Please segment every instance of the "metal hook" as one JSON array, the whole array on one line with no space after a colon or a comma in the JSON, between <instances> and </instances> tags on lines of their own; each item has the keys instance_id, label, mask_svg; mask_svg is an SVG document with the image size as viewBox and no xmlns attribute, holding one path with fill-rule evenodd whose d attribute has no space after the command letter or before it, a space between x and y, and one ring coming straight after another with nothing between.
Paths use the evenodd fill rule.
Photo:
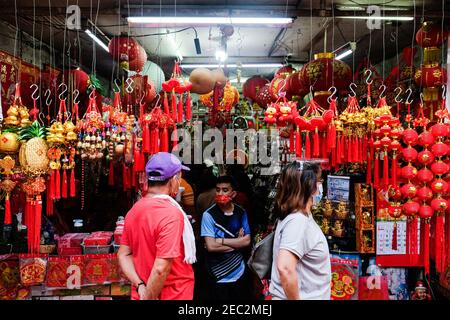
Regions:
<instances>
[{"instance_id":1,"label":"metal hook","mask_svg":"<svg viewBox=\"0 0 450 320\"><path fill-rule=\"evenodd\" d=\"M45 118L45 117L43 113L41 112L39 112L38 117L39 123L43 126L45 126L43 118L44 120Z\"/></svg>"},{"instance_id":2,"label":"metal hook","mask_svg":"<svg viewBox=\"0 0 450 320\"><path fill-rule=\"evenodd\" d=\"M119 94L121 90L120 85L121 84L118 84L119 79L115 79L114 82L115 85L117 89L117 91L116 91L113 89L115 92L119 92Z\"/></svg>"},{"instance_id":3,"label":"metal hook","mask_svg":"<svg viewBox=\"0 0 450 320\"><path fill-rule=\"evenodd\" d=\"M58 97L59 97L60 100L65 100L65 98L63 98L63 95L68 91L68 87L67 86L65 83L61 83L58 87L59 90L63 85L64 89L61 93L60 93Z\"/></svg>"},{"instance_id":4,"label":"metal hook","mask_svg":"<svg viewBox=\"0 0 450 320\"><path fill-rule=\"evenodd\" d=\"M368 74L366 73L369 72L369 74L367 78L366 79L366 84L371 84L373 83L373 79L372 81L371 79L369 83L369 79L370 79L372 75L372 71L369 69L367 69L364 73L364 74Z\"/></svg>"},{"instance_id":5,"label":"metal hook","mask_svg":"<svg viewBox=\"0 0 450 320\"><path fill-rule=\"evenodd\" d=\"M331 91L331 95L327 98L327 102L330 103L331 103L331 101L335 96L337 92L337 88L334 86L331 87L327 90L330 91Z\"/></svg>"},{"instance_id":6,"label":"metal hook","mask_svg":"<svg viewBox=\"0 0 450 320\"><path fill-rule=\"evenodd\" d=\"M140 104L142 104L144 99L146 95L146 93L144 92L141 97L140 100Z\"/></svg>"},{"instance_id":7,"label":"metal hook","mask_svg":"<svg viewBox=\"0 0 450 320\"><path fill-rule=\"evenodd\" d=\"M420 100L422 106L423 104L423 93L420 93Z\"/></svg>"},{"instance_id":8,"label":"metal hook","mask_svg":"<svg viewBox=\"0 0 450 320\"><path fill-rule=\"evenodd\" d=\"M90 100L91 99L95 99L96 97L95 95L94 97L95 88L94 88L89 95Z\"/></svg>"},{"instance_id":9,"label":"metal hook","mask_svg":"<svg viewBox=\"0 0 450 320\"><path fill-rule=\"evenodd\" d=\"M356 97L356 93L353 88L353 86L356 90L357 86L356 84L352 82L349 86L351 92L353 93L352 97ZM350 93L349 96L351 96Z\"/></svg>"},{"instance_id":10,"label":"metal hook","mask_svg":"<svg viewBox=\"0 0 450 320\"><path fill-rule=\"evenodd\" d=\"M396 87L398 88L395 88L394 92L396 92L397 94L398 95L396 95L394 100L398 103L402 102L403 99L401 98L400 100L399 97L402 92L402 91L401 87ZM397 90L399 90L399 92L397 93Z\"/></svg>"},{"instance_id":11,"label":"metal hook","mask_svg":"<svg viewBox=\"0 0 450 320\"><path fill-rule=\"evenodd\" d=\"M158 106L159 103L161 98L160 94L158 92L157 96L158 98L156 102L155 106Z\"/></svg>"},{"instance_id":12,"label":"metal hook","mask_svg":"<svg viewBox=\"0 0 450 320\"><path fill-rule=\"evenodd\" d=\"M126 90L129 94L133 92L133 88L132 86L134 82L135 81L131 78L127 78L126 82L127 84Z\"/></svg>"},{"instance_id":13,"label":"metal hook","mask_svg":"<svg viewBox=\"0 0 450 320\"><path fill-rule=\"evenodd\" d=\"M379 88L379 89L383 88L383 89L380 94L379 97L380 98L384 97L384 93L385 93L387 87L385 86L387 85L382 84Z\"/></svg>"},{"instance_id":14,"label":"metal hook","mask_svg":"<svg viewBox=\"0 0 450 320\"><path fill-rule=\"evenodd\" d=\"M67 116L66 121L69 119L71 119L72 113L69 111L67 111Z\"/></svg>"},{"instance_id":15,"label":"metal hook","mask_svg":"<svg viewBox=\"0 0 450 320\"><path fill-rule=\"evenodd\" d=\"M284 87L285 89L286 84L286 80L285 79L281 80L283 81L283 85L281 87L278 91L278 93L284 92L283 91Z\"/></svg>"},{"instance_id":16,"label":"metal hook","mask_svg":"<svg viewBox=\"0 0 450 320\"><path fill-rule=\"evenodd\" d=\"M31 86L30 84L30 89L35 88L35 89L32 94L31 96L32 100L36 101L37 100L40 98L40 95L36 96L38 97L35 96L36 94L39 90L39 88L37 84L32 84Z\"/></svg>"},{"instance_id":17,"label":"metal hook","mask_svg":"<svg viewBox=\"0 0 450 320\"><path fill-rule=\"evenodd\" d=\"M78 98L80 94L80 91L77 89L76 88L73 92L74 97L73 98L73 103L75 104L79 104L80 100L79 102Z\"/></svg>"},{"instance_id":18,"label":"metal hook","mask_svg":"<svg viewBox=\"0 0 450 320\"><path fill-rule=\"evenodd\" d=\"M46 100L45 102L48 107L52 102L52 99L50 99L51 95L51 90L49 89L47 89L44 94L45 98L46 96Z\"/></svg>"},{"instance_id":19,"label":"metal hook","mask_svg":"<svg viewBox=\"0 0 450 320\"><path fill-rule=\"evenodd\" d=\"M442 95L442 99L445 100L446 94L446 85L442 85L442 91L443 89Z\"/></svg>"},{"instance_id":20,"label":"metal hook","mask_svg":"<svg viewBox=\"0 0 450 320\"><path fill-rule=\"evenodd\" d=\"M409 101L411 100L409 100L412 94L412 90L413 89L409 88L405 91L405 93L408 92L409 92L409 93L405 101L405 103L410 104L411 104L413 100Z\"/></svg>"}]
</instances>

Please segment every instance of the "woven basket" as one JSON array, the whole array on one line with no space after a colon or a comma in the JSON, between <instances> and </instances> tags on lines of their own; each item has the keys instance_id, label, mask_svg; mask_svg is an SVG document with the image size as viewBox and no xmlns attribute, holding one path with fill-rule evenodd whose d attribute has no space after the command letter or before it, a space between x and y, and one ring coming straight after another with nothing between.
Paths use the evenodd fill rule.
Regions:
<instances>
[{"instance_id":1,"label":"woven basket","mask_svg":"<svg viewBox=\"0 0 450 320\"><path fill-rule=\"evenodd\" d=\"M43 254L51 254L56 248L56 244L51 244L49 245L40 245L40 253Z\"/></svg>"}]
</instances>

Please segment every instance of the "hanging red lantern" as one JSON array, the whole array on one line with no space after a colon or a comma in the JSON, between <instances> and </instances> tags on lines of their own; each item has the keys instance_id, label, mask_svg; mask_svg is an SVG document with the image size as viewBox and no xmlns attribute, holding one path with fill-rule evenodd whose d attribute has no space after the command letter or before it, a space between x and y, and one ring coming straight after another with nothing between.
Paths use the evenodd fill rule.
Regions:
<instances>
[{"instance_id":1,"label":"hanging red lantern","mask_svg":"<svg viewBox=\"0 0 450 320\"><path fill-rule=\"evenodd\" d=\"M427 131L425 131L421 133L418 138L418 142L421 146L426 147L433 144L435 140L435 139L431 132Z\"/></svg>"},{"instance_id":2,"label":"hanging red lantern","mask_svg":"<svg viewBox=\"0 0 450 320\"><path fill-rule=\"evenodd\" d=\"M135 59L130 60L129 63L129 70L137 72L141 72L143 69L147 60L147 54L144 48L140 44L138 47L138 54Z\"/></svg>"},{"instance_id":3,"label":"hanging red lantern","mask_svg":"<svg viewBox=\"0 0 450 320\"><path fill-rule=\"evenodd\" d=\"M424 150L418 154L418 162L424 165L428 165L430 164L434 161L434 157L433 153L428 150Z\"/></svg>"},{"instance_id":4,"label":"hanging red lantern","mask_svg":"<svg viewBox=\"0 0 450 320\"><path fill-rule=\"evenodd\" d=\"M80 94L84 94L86 92L89 85L89 75L81 69L79 68L75 68L77 69L66 70L65 73L65 78L67 83L69 81L69 77L72 76L73 86L74 84L74 89L78 89L80 93Z\"/></svg>"},{"instance_id":5,"label":"hanging red lantern","mask_svg":"<svg viewBox=\"0 0 450 320\"><path fill-rule=\"evenodd\" d=\"M445 144L442 142L438 142L432 146L431 150L434 156L439 158L444 156L448 153L449 149L449 147Z\"/></svg>"},{"instance_id":6,"label":"hanging red lantern","mask_svg":"<svg viewBox=\"0 0 450 320\"><path fill-rule=\"evenodd\" d=\"M433 172L426 168L425 168L418 171L417 178L422 182L427 183L432 181L434 177Z\"/></svg>"},{"instance_id":7,"label":"hanging red lantern","mask_svg":"<svg viewBox=\"0 0 450 320\"><path fill-rule=\"evenodd\" d=\"M261 90L257 93L256 97L256 101L258 105L262 108L266 108L267 106L268 105L276 100L276 99L273 98L270 92L270 83L264 85Z\"/></svg>"},{"instance_id":8,"label":"hanging red lantern","mask_svg":"<svg viewBox=\"0 0 450 320\"><path fill-rule=\"evenodd\" d=\"M447 125L443 123L437 123L431 127L431 132L435 138L441 137L445 137L446 136L450 133L448 125Z\"/></svg>"},{"instance_id":9,"label":"hanging red lantern","mask_svg":"<svg viewBox=\"0 0 450 320\"><path fill-rule=\"evenodd\" d=\"M447 192L448 188L448 183L445 181L441 179L437 179L433 181L431 185L431 190L432 188L433 192L442 194Z\"/></svg>"},{"instance_id":10,"label":"hanging red lantern","mask_svg":"<svg viewBox=\"0 0 450 320\"><path fill-rule=\"evenodd\" d=\"M275 100L279 98L281 93L285 94L286 99L291 100L292 96L289 92L289 84L285 76L280 75L280 76L274 78L270 83L270 95L271 93L273 99Z\"/></svg>"},{"instance_id":11,"label":"hanging red lantern","mask_svg":"<svg viewBox=\"0 0 450 320\"><path fill-rule=\"evenodd\" d=\"M243 96L246 98L250 99L252 101L256 101L256 98L259 91L270 81L260 76L253 76L246 81L245 82L242 87Z\"/></svg>"},{"instance_id":12,"label":"hanging red lantern","mask_svg":"<svg viewBox=\"0 0 450 320\"><path fill-rule=\"evenodd\" d=\"M309 91L309 88L306 88L302 83L300 79L300 72L298 71L289 75L286 79L288 83L288 92L293 96L297 96L302 97L306 95Z\"/></svg>"},{"instance_id":13,"label":"hanging red lantern","mask_svg":"<svg viewBox=\"0 0 450 320\"><path fill-rule=\"evenodd\" d=\"M409 164L401 169L401 174L403 178L409 180L413 179L417 176L418 172L417 169L410 164Z\"/></svg>"},{"instance_id":14,"label":"hanging red lantern","mask_svg":"<svg viewBox=\"0 0 450 320\"><path fill-rule=\"evenodd\" d=\"M449 168L449 167L447 164L440 160L432 164L431 167L432 172L437 175L442 175L448 172Z\"/></svg>"},{"instance_id":15,"label":"hanging red lantern","mask_svg":"<svg viewBox=\"0 0 450 320\"><path fill-rule=\"evenodd\" d=\"M403 140L406 144L413 146L417 143L418 139L418 134L414 129L408 128L404 130L402 134Z\"/></svg>"},{"instance_id":16,"label":"hanging red lantern","mask_svg":"<svg viewBox=\"0 0 450 320\"><path fill-rule=\"evenodd\" d=\"M434 64L424 65L418 70L416 72L414 76L415 82L420 86L426 88L437 87L441 86L447 82L447 72L445 68L442 68L439 64L435 63Z\"/></svg>"},{"instance_id":17,"label":"hanging red lantern","mask_svg":"<svg viewBox=\"0 0 450 320\"><path fill-rule=\"evenodd\" d=\"M411 147L406 148L402 149L402 155L405 161L412 162L416 160L418 156L418 154L417 150Z\"/></svg>"},{"instance_id":18,"label":"hanging red lantern","mask_svg":"<svg viewBox=\"0 0 450 320\"><path fill-rule=\"evenodd\" d=\"M420 218L425 219L431 218L432 217L434 212L433 211L432 207L431 207L427 205L422 205L419 210L419 214Z\"/></svg>"},{"instance_id":19,"label":"hanging red lantern","mask_svg":"<svg viewBox=\"0 0 450 320\"><path fill-rule=\"evenodd\" d=\"M432 190L428 187L426 186L424 186L418 190L417 195L418 196L420 200L425 201L425 202L430 200L433 198L433 194Z\"/></svg>"},{"instance_id":20,"label":"hanging red lantern","mask_svg":"<svg viewBox=\"0 0 450 320\"><path fill-rule=\"evenodd\" d=\"M434 211L439 212L444 212L448 207L448 203L445 199L441 198L436 198L431 201L431 206Z\"/></svg>"},{"instance_id":21,"label":"hanging red lantern","mask_svg":"<svg viewBox=\"0 0 450 320\"><path fill-rule=\"evenodd\" d=\"M403 185L401 188L401 193L404 198L413 198L416 196L417 192L417 187L413 184L411 183L410 183Z\"/></svg>"},{"instance_id":22,"label":"hanging red lantern","mask_svg":"<svg viewBox=\"0 0 450 320\"><path fill-rule=\"evenodd\" d=\"M447 32L444 28L444 32L442 32L442 26L435 24L432 22L424 22L422 26L416 34L416 40L419 45L423 48L430 47L440 47L447 37Z\"/></svg>"},{"instance_id":23,"label":"hanging red lantern","mask_svg":"<svg viewBox=\"0 0 450 320\"><path fill-rule=\"evenodd\" d=\"M420 204L414 201L408 200L407 202L403 204L403 211L406 216L413 216L417 214L420 208Z\"/></svg>"},{"instance_id":24,"label":"hanging red lantern","mask_svg":"<svg viewBox=\"0 0 450 320\"><path fill-rule=\"evenodd\" d=\"M294 73L296 71L291 65L287 65L280 68L276 71L274 76L277 77L281 76L285 77L290 74Z\"/></svg>"},{"instance_id":25,"label":"hanging red lantern","mask_svg":"<svg viewBox=\"0 0 450 320\"><path fill-rule=\"evenodd\" d=\"M112 38L108 45L109 51L113 58L115 60L120 63L121 67L129 70L129 65L130 61L133 61L139 58L143 53L138 42L134 38L125 36L117 36Z\"/></svg>"}]
</instances>

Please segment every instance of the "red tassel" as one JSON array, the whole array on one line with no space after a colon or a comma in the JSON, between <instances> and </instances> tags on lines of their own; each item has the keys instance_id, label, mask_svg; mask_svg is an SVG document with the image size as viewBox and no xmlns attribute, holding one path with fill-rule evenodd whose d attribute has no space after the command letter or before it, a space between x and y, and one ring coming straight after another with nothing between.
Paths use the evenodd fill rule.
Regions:
<instances>
[{"instance_id":1,"label":"red tassel","mask_svg":"<svg viewBox=\"0 0 450 320\"><path fill-rule=\"evenodd\" d=\"M183 121L183 97L184 96L180 95L178 103L178 108L177 121L178 123L182 123Z\"/></svg>"},{"instance_id":2,"label":"red tassel","mask_svg":"<svg viewBox=\"0 0 450 320\"><path fill-rule=\"evenodd\" d=\"M55 199L58 200L61 198L61 184L60 169L58 169L56 170L55 179Z\"/></svg>"},{"instance_id":3,"label":"red tassel","mask_svg":"<svg viewBox=\"0 0 450 320\"><path fill-rule=\"evenodd\" d=\"M67 174L66 169L63 170L62 185L62 192L61 194L62 198L67 198L68 196L68 187Z\"/></svg>"},{"instance_id":4,"label":"red tassel","mask_svg":"<svg viewBox=\"0 0 450 320\"><path fill-rule=\"evenodd\" d=\"M294 133L293 129L290 130L289 141L289 150L290 154L293 154L295 151L294 134Z\"/></svg>"},{"instance_id":5,"label":"red tassel","mask_svg":"<svg viewBox=\"0 0 450 320\"><path fill-rule=\"evenodd\" d=\"M320 154L319 148L320 146L320 141L319 137L318 128L316 128L315 131L313 138L313 157L315 158L319 158Z\"/></svg>"},{"instance_id":6,"label":"red tassel","mask_svg":"<svg viewBox=\"0 0 450 320\"><path fill-rule=\"evenodd\" d=\"M70 180L70 197L75 197L76 195L75 177L75 172L74 168L71 169Z\"/></svg>"},{"instance_id":7,"label":"red tassel","mask_svg":"<svg viewBox=\"0 0 450 320\"><path fill-rule=\"evenodd\" d=\"M336 168L336 158L337 152L336 148L332 148L334 149L331 149L331 166L332 168Z\"/></svg>"},{"instance_id":8,"label":"red tassel","mask_svg":"<svg viewBox=\"0 0 450 320\"><path fill-rule=\"evenodd\" d=\"M363 140L362 141L362 157L361 161L367 161L368 155L367 149L368 147L368 140L367 136L364 136Z\"/></svg>"},{"instance_id":9,"label":"red tassel","mask_svg":"<svg viewBox=\"0 0 450 320\"><path fill-rule=\"evenodd\" d=\"M127 167L124 162L122 168L123 185L123 191L126 191L128 188L129 181L128 180L128 176Z\"/></svg>"},{"instance_id":10,"label":"red tassel","mask_svg":"<svg viewBox=\"0 0 450 320\"><path fill-rule=\"evenodd\" d=\"M384 152L383 165L383 184L384 186L388 186L389 184L389 160L387 151Z\"/></svg>"},{"instance_id":11,"label":"red tassel","mask_svg":"<svg viewBox=\"0 0 450 320\"><path fill-rule=\"evenodd\" d=\"M371 165L372 159L370 153L369 156L367 160L366 173L366 184L369 184L369 186L372 182L371 172L372 170Z\"/></svg>"},{"instance_id":12,"label":"red tassel","mask_svg":"<svg viewBox=\"0 0 450 320\"><path fill-rule=\"evenodd\" d=\"M113 103L113 107L118 110L121 110L121 101L120 92L115 92L114 97Z\"/></svg>"},{"instance_id":13,"label":"red tassel","mask_svg":"<svg viewBox=\"0 0 450 320\"><path fill-rule=\"evenodd\" d=\"M336 128L334 124L334 122L332 122L330 126L328 128L328 139L327 143L329 148L333 149L336 148Z\"/></svg>"},{"instance_id":14,"label":"red tassel","mask_svg":"<svg viewBox=\"0 0 450 320\"><path fill-rule=\"evenodd\" d=\"M148 153L150 153L151 149L150 134L149 126L146 124L145 124L143 129L142 140L142 148L143 152Z\"/></svg>"},{"instance_id":15,"label":"red tassel","mask_svg":"<svg viewBox=\"0 0 450 320\"><path fill-rule=\"evenodd\" d=\"M171 97L172 113L172 118L174 122L177 122L178 119L177 114L177 105L176 96L174 92L173 91Z\"/></svg>"},{"instance_id":16,"label":"red tassel","mask_svg":"<svg viewBox=\"0 0 450 320\"><path fill-rule=\"evenodd\" d=\"M336 165L338 165L342 163L342 158L341 156L343 152L342 145L342 136L338 135L337 139L336 154Z\"/></svg>"},{"instance_id":17,"label":"red tassel","mask_svg":"<svg viewBox=\"0 0 450 320\"><path fill-rule=\"evenodd\" d=\"M52 179L51 177L50 177L47 184L48 185L46 195L46 215L49 216L53 216L53 200L51 196L50 187Z\"/></svg>"},{"instance_id":18,"label":"red tassel","mask_svg":"<svg viewBox=\"0 0 450 320\"><path fill-rule=\"evenodd\" d=\"M4 223L5 225L12 224L12 216L11 211L10 198L9 193L6 193L5 202L5 214Z\"/></svg>"},{"instance_id":19,"label":"red tassel","mask_svg":"<svg viewBox=\"0 0 450 320\"><path fill-rule=\"evenodd\" d=\"M435 235L435 260L436 270L439 274L440 273L444 271L442 262L444 247L445 240L444 233L444 218L445 217L440 214L439 213L436 217L435 230L436 228Z\"/></svg>"},{"instance_id":20,"label":"red tassel","mask_svg":"<svg viewBox=\"0 0 450 320\"><path fill-rule=\"evenodd\" d=\"M40 233L42 221L42 200L40 195L36 197L36 198L34 210L35 216L35 253L39 253L40 251Z\"/></svg>"},{"instance_id":21,"label":"red tassel","mask_svg":"<svg viewBox=\"0 0 450 320\"><path fill-rule=\"evenodd\" d=\"M145 112L145 103L140 103L140 116L142 119Z\"/></svg>"},{"instance_id":22,"label":"red tassel","mask_svg":"<svg viewBox=\"0 0 450 320\"><path fill-rule=\"evenodd\" d=\"M189 91L187 96L186 103L186 116L185 114L186 121L191 121L192 117L192 113L191 98L190 93Z\"/></svg>"},{"instance_id":23,"label":"red tassel","mask_svg":"<svg viewBox=\"0 0 450 320\"><path fill-rule=\"evenodd\" d=\"M297 158L301 158L302 154L302 145L301 134L299 130L297 129L295 133L295 141L296 147L295 145L296 156Z\"/></svg>"},{"instance_id":24,"label":"red tassel","mask_svg":"<svg viewBox=\"0 0 450 320\"><path fill-rule=\"evenodd\" d=\"M165 114L170 115L168 100L167 93L164 93L164 100L163 104L164 112Z\"/></svg>"},{"instance_id":25,"label":"red tassel","mask_svg":"<svg viewBox=\"0 0 450 320\"><path fill-rule=\"evenodd\" d=\"M393 233L392 238L392 250L397 250L397 223L398 222L394 221Z\"/></svg>"},{"instance_id":26,"label":"red tassel","mask_svg":"<svg viewBox=\"0 0 450 320\"><path fill-rule=\"evenodd\" d=\"M397 159L396 155L394 155L392 161L392 185L396 186L397 184L397 176L398 166Z\"/></svg>"},{"instance_id":27,"label":"red tassel","mask_svg":"<svg viewBox=\"0 0 450 320\"><path fill-rule=\"evenodd\" d=\"M446 232L446 240L445 242L446 246L446 250L444 247L445 254L445 258L443 262L444 264L444 266L446 266L450 265L450 214L448 211L446 214L445 226Z\"/></svg>"},{"instance_id":28,"label":"red tassel","mask_svg":"<svg viewBox=\"0 0 450 320\"><path fill-rule=\"evenodd\" d=\"M169 150L169 140L168 131L167 127L165 127L161 130L160 139L160 151L163 152L168 152Z\"/></svg>"},{"instance_id":29,"label":"red tassel","mask_svg":"<svg viewBox=\"0 0 450 320\"><path fill-rule=\"evenodd\" d=\"M430 244L430 224L426 222L423 225L423 257L424 265L425 275L429 275L430 271L430 260L429 256Z\"/></svg>"},{"instance_id":30,"label":"red tassel","mask_svg":"<svg viewBox=\"0 0 450 320\"><path fill-rule=\"evenodd\" d=\"M342 149L341 158L341 163L346 163L347 155L348 157L347 150L347 143L348 141L346 136L342 135L341 138L341 151Z\"/></svg>"},{"instance_id":31,"label":"red tassel","mask_svg":"<svg viewBox=\"0 0 450 320\"><path fill-rule=\"evenodd\" d=\"M411 221L411 232L410 243L411 253L414 254L418 254L420 253L418 249L418 238L419 240L418 233L418 226L419 226L417 217L413 217L413 218Z\"/></svg>"},{"instance_id":32,"label":"red tassel","mask_svg":"<svg viewBox=\"0 0 450 320\"><path fill-rule=\"evenodd\" d=\"M56 170L51 170L50 176L49 191L48 189L50 199L55 199L55 178Z\"/></svg>"},{"instance_id":33,"label":"red tassel","mask_svg":"<svg viewBox=\"0 0 450 320\"><path fill-rule=\"evenodd\" d=\"M306 134L305 149L305 159L310 159L311 157L311 143L310 139L309 130Z\"/></svg>"},{"instance_id":34,"label":"red tassel","mask_svg":"<svg viewBox=\"0 0 450 320\"><path fill-rule=\"evenodd\" d=\"M375 153L374 164L374 186L376 190L379 186L379 152Z\"/></svg>"},{"instance_id":35,"label":"red tassel","mask_svg":"<svg viewBox=\"0 0 450 320\"><path fill-rule=\"evenodd\" d=\"M152 128L150 133L151 141L151 153L154 154L159 152L159 132L158 128L154 127L156 128Z\"/></svg>"},{"instance_id":36,"label":"red tassel","mask_svg":"<svg viewBox=\"0 0 450 320\"><path fill-rule=\"evenodd\" d=\"M113 186L114 184L114 165L113 160L110 160L109 165L108 183L108 185Z\"/></svg>"},{"instance_id":37,"label":"red tassel","mask_svg":"<svg viewBox=\"0 0 450 320\"><path fill-rule=\"evenodd\" d=\"M332 150L328 148L327 141L328 140L325 132L324 132L321 140L322 152L321 158L326 159L327 157L328 150Z\"/></svg>"}]
</instances>

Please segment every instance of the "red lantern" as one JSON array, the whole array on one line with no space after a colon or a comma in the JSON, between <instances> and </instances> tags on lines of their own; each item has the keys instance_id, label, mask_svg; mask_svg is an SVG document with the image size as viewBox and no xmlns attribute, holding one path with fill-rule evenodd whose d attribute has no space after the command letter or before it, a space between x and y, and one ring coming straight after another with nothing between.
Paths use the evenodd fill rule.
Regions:
<instances>
[{"instance_id":1,"label":"red lantern","mask_svg":"<svg viewBox=\"0 0 450 320\"><path fill-rule=\"evenodd\" d=\"M414 184L410 183L406 184L401 187L401 192L404 198L413 198L416 196L417 192L417 188Z\"/></svg>"},{"instance_id":2,"label":"red lantern","mask_svg":"<svg viewBox=\"0 0 450 320\"><path fill-rule=\"evenodd\" d=\"M431 132L427 131L425 131L421 133L418 138L418 142L421 146L426 147L433 144L435 140L435 139Z\"/></svg>"},{"instance_id":3,"label":"red lantern","mask_svg":"<svg viewBox=\"0 0 450 320\"><path fill-rule=\"evenodd\" d=\"M435 138L440 137L444 137L448 135L449 133L449 128L446 124L442 123L437 123L431 127L431 132Z\"/></svg>"},{"instance_id":4,"label":"red lantern","mask_svg":"<svg viewBox=\"0 0 450 320\"><path fill-rule=\"evenodd\" d=\"M445 181L441 179L437 179L432 182L431 187L434 193L446 193L448 189L448 183Z\"/></svg>"},{"instance_id":5,"label":"red lantern","mask_svg":"<svg viewBox=\"0 0 450 320\"><path fill-rule=\"evenodd\" d=\"M432 181L434 177L433 172L428 169L425 168L418 171L418 173L417 178L422 182L427 183Z\"/></svg>"},{"instance_id":6,"label":"red lantern","mask_svg":"<svg viewBox=\"0 0 450 320\"><path fill-rule=\"evenodd\" d=\"M293 96L297 96L302 97L308 93L309 92L309 88L304 87L300 79L300 72L298 71L289 75L286 79L288 83L288 87L289 93Z\"/></svg>"},{"instance_id":7,"label":"red lantern","mask_svg":"<svg viewBox=\"0 0 450 320\"><path fill-rule=\"evenodd\" d=\"M438 175L442 175L448 172L449 168L447 164L442 161L439 161L432 164L431 169L432 170L434 174Z\"/></svg>"},{"instance_id":8,"label":"red lantern","mask_svg":"<svg viewBox=\"0 0 450 320\"><path fill-rule=\"evenodd\" d=\"M439 158L445 156L448 152L449 147L445 144L441 142L438 142L432 146L431 150L434 156Z\"/></svg>"},{"instance_id":9,"label":"red lantern","mask_svg":"<svg viewBox=\"0 0 450 320\"><path fill-rule=\"evenodd\" d=\"M436 25L430 22L424 22L422 27L418 31L416 34L416 40L419 45L423 48L430 47L440 47L447 37L447 32L445 29L443 34L441 25Z\"/></svg>"},{"instance_id":10,"label":"red lantern","mask_svg":"<svg viewBox=\"0 0 450 320\"><path fill-rule=\"evenodd\" d=\"M278 76L273 79L270 83L270 92L272 96L272 100L273 98L275 100L279 98L279 93L281 92L285 92L287 100L292 100L292 96L289 92L288 82L286 78L283 76Z\"/></svg>"},{"instance_id":11,"label":"red lantern","mask_svg":"<svg viewBox=\"0 0 450 320\"><path fill-rule=\"evenodd\" d=\"M141 72L143 69L147 60L147 54L145 50L142 46L139 45L138 48L139 49L137 57L134 59L129 61L129 70L135 71L137 72Z\"/></svg>"},{"instance_id":12,"label":"red lantern","mask_svg":"<svg viewBox=\"0 0 450 320\"><path fill-rule=\"evenodd\" d=\"M415 82L420 86L427 88L436 87L441 86L447 82L447 74L446 70L437 64L431 64L427 65L422 65L421 69L417 70L414 76Z\"/></svg>"},{"instance_id":13,"label":"red lantern","mask_svg":"<svg viewBox=\"0 0 450 320\"><path fill-rule=\"evenodd\" d=\"M388 212L391 217L395 219L398 219L402 214L402 206L400 205L390 205L388 209Z\"/></svg>"},{"instance_id":14,"label":"red lantern","mask_svg":"<svg viewBox=\"0 0 450 320\"><path fill-rule=\"evenodd\" d=\"M431 206L434 211L440 212L444 212L448 207L448 202L444 199L440 198L436 198L431 201Z\"/></svg>"},{"instance_id":15,"label":"red lantern","mask_svg":"<svg viewBox=\"0 0 450 320\"><path fill-rule=\"evenodd\" d=\"M253 101L256 101L256 98L258 93L269 81L266 79L259 76L254 76L250 78L244 83L242 88L243 96Z\"/></svg>"},{"instance_id":16,"label":"red lantern","mask_svg":"<svg viewBox=\"0 0 450 320\"><path fill-rule=\"evenodd\" d=\"M140 47L139 43L133 38L125 36L117 36L112 38L108 45L109 51L113 58L120 63L122 68L129 69L129 62L136 60L142 54L142 50L138 47Z\"/></svg>"},{"instance_id":17,"label":"red lantern","mask_svg":"<svg viewBox=\"0 0 450 320\"><path fill-rule=\"evenodd\" d=\"M424 165L426 165L431 164L434 160L434 154L428 150L424 150L418 154L418 162Z\"/></svg>"},{"instance_id":18,"label":"red lantern","mask_svg":"<svg viewBox=\"0 0 450 320\"><path fill-rule=\"evenodd\" d=\"M418 154L417 150L411 147L407 148L402 149L402 153L403 157L406 161L411 162L416 160L418 156Z\"/></svg>"},{"instance_id":19,"label":"red lantern","mask_svg":"<svg viewBox=\"0 0 450 320\"><path fill-rule=\"evenodd\" d=\"M427 205L422 205L419 210L419 214L420 218L425 219L431 218L432 217L434 212L432 208L433 207L431 207Z\"/></svg>"},{"instance_id":20,"label":"red lantern","mask_svg":"<svg viewBox=\"0 0 450 320\"><path fill-rule=\"evenodd\" d=\"M425 186L418 190L417 194L420 200L424 201L428 201L432 199L433 195L432 191L429 187Z\"/></svg>"},{"instance_id":21,"label":"red lantern","mask_svg":"<svg viewBox=\"0 0 450 320\"><path fill-rule=\"evenodd\" d=\"M262 89L257 93L256 97L256 101L258 105L262 108L266 108L269 103L274 102L274 100L270 92L270 83L269 83L265 85L264 85Z\"/></svg>"},{"instance_id":22,"label":"red lantern","mask_svg":"<svg viewBox=\"0 0 450 320\"><path fill-rule=\"evenodd\" d=\"M89 83L89 75L85 72L79 68L75 68L77 69L66 70L65 73L65 78L67 83L69 81L69 77L72 76L72 78L73 84L75 89L78 89L81 94L84 94L87 90Z\"/></svg>"},{"instance_id":23,"label":"red lantern","mask_svg":"<svg viewBox=\"0 0 450 320\"><path fill-rule=\"evenodd\" d=\"M274 76L276 77L280 76L284 76L285 77L290 74L294 73L296 70L290 65L286 65L277 70Z\"/></svg>"},{"instance_id":24,"label":"red lantern","mask_svg":"<svg viewBox=\"0 0 450 320\"><path fill-rule=\"evenodd\" d=\"M321 92L328 92L329 88L334 85L338 90L343 90L347 89L352 79L352 72L349 66L345 63L339 60L334 59L334 53L320 53L314 55L314 60L304 65L299 74L300 80L304 87L308 88L312 85L317 94Z\"/></svg>"},{"instance_id":25,"label":"red lantern","mask_svg":"<svg viewBox=\"0 0 450 320\"><path fill-rule=\"evenodd\" d=\"M412 216L418 213L420 207L419 203L409 200L404 204L403 205L403 211L406 216Z\"/></svg>"},{"instance_id":26,"label":"red lantern","mask_svg":"<svg viewBox=\"0 0 450 320\"><path fill-rule=\"evenodd\" d=\"M393 186L392 184L389 188L388 193L390 198L396 200L397 200L401 199L402 195L401 188L400 190L399 186Z\"/></svg>"},{"instance_id":27,"label":"red lantern","mask_svg":"<svg viewBox=\"0 0 450 320\"><path fill-rule=\"evenodd\" d=\"M408 180L410 180L416 177L418 173L417 169L411 165L407 165L409 166L404 167L401 169L401 173L402 177Z\"/></svg>"},{"instance_id":28,"label":"red lantern","mask_svg":"<svg viewBox=\"0 0 450 320\"><path fill-rule=\"evenodd\" d=\"M413 146L417 143L418 137L418 133L413 129L408 128L403 131L403 140L405 143L410 145Z\"/></svg>"}]
</instances>

